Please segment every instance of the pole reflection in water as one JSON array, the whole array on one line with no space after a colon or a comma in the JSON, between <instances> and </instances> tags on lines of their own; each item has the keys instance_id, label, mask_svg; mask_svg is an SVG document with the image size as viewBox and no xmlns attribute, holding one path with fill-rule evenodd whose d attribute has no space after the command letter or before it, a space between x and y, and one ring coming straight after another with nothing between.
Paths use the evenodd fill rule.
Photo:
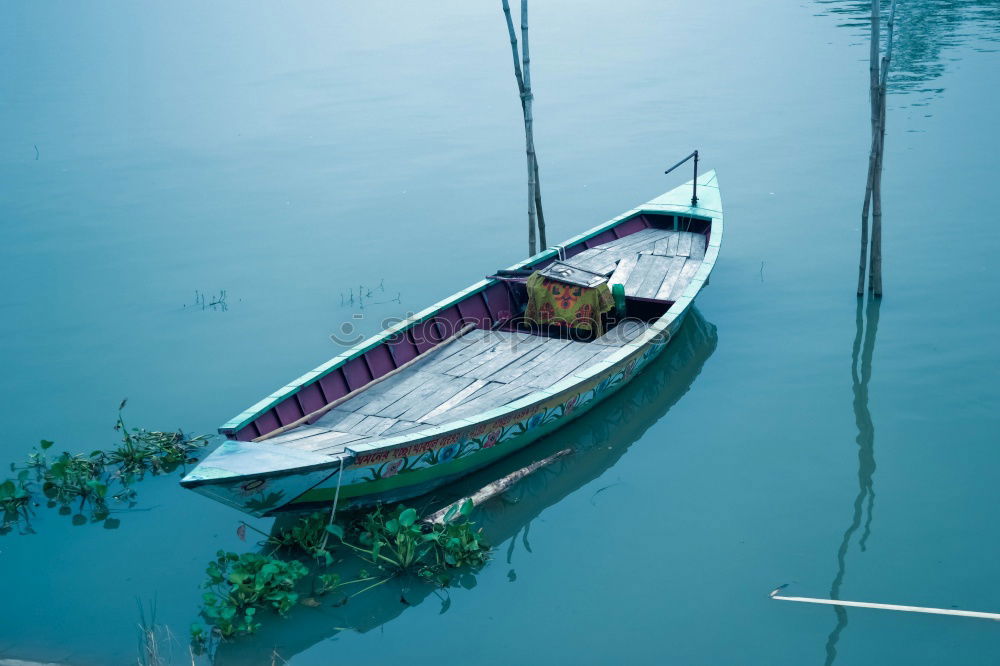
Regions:
<instances>
[{"instance_id":1,"label":"pole reflection in water","mask_svg":"<svg viewBox=\"0 0 1000 666\"><path fill-rule=\"evenodd\" d=\"M509 581L516 582L516 570L508 568L517 550L530 555L529 526L543 511L607 472L644 433L664 416L690 388L717 345L717 330L693 307L681 329L661 356L618 392L570 424L521 451L438 492L432 497L417 498L407 504L428 511L470 494L492 482L568 447L575 452L519 481L502 496L475 509L472 519L483 528L489 542L498 548L488 566L505 566ZM267 618L258 634L219 646L215 665L268 663L273 649L286 660L348 628L362 634L379 628L432 596L440 602L442 615L452 606L448 591L412 580L395 579L336 607L329 600L320 607L293 611L287 619ZM345 581L357 574L354 562L331 566L330 572L340 573ZM477 585L475 575L466 572L456 583L467 590Z\"/></svg>"},{"instance_id":2,"label":"pole reflection in water","mask_svg":"<svg viewBox=\"0 0 1000 666\"><path fill-rule=\"evenodd\" d=\"M928 100L938 97L944 92L938 81L945 73L947 65L954 57L951 51L969 42L978 43L977 50L993 50L1000 41L1000 4L994 0L909 0L900 3L897 11L892 70L888 88L894 93L913 93L917 96L909 102L896 101L894 106L925 106ZM824 13L837 18L841 25L866 38L870 31L870 2L863 0L817 0Z\"/></svg>"},{"instance_id":3,"label":"pole reflection in water","mask_svg":"<svg viewBox=\"0 0 1000 666\"><path fill-rule=\"evenodd\" d=\"M874 452L874 426L869 406L869 385L872 373L872 361L877 331L880 303L879 298L868 298L867 306L863 306L863 299L859 298L856 313L856 332L852 352L852 374L853 408L858 433L856 439L858 447L858 492L854 501L852 519L843 536L837 555L837 573L831 585L830 599L839 599L840 590L846 573L846 557L851 538L865 521L859 543L860 550L864 552L870 536L875 497L873 478L876 467ZM837 622L826 643L826 665L830 666L836 660L836 646L842 632L848 623L847 611L844 607L834 606Z\"/></svg>"}]
</instances>

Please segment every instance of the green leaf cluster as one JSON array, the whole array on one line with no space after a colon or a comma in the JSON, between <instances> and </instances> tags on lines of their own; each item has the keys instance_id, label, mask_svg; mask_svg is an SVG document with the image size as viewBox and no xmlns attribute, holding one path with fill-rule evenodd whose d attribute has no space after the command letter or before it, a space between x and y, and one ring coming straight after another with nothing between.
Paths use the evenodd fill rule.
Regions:
<instances>
[{"instance_id":1,"label":"green leaf cluster","mask_svg":"<svg viewBox=\"0 0 1000 666\"><path fill-rule=\"evenodd\" d=\"M190 460L194 453L208 442L208 437L204 435L190 438L181 431L172 432L152 431L141 428L127 428L120 409L114 430L121 433L121 442L109 451L103 453L108 463L118 466L122 473L128 475L141 474L148 470L155 474L174 471L177 467Z\"/></svg>"},{"instance_id":2,"label":"green leaf cluster","mask_svg":"<svg viewBox=\"0 0 1000 666\"><path fill-rule=\"evenodd\" d=\"M334 561L333 555L328 547L331 532L326 529L331 526L333 534L341 528L335 525L328 525L329 520L328 513L314 512L301 518L290 527L279 531L268 538L267 543L274 546L276 550L299 550L329 567Z\"/></svg>"},{"instance_id":3,"label":"green leaf cluster","mask_svg":"<svg viewBox=\"0 0 1000 666\"><path fill-rule=\"evenodd\" d=\"M2 515L0 534L8 532L13 524L29 520L32 506L37 506L36 495L39 491L45 496L49 507L60 506L60 513L71 514L76 509L73 524L87 523L82 511L89 509L92 521L105 520L105 527L114 528L119 522L109 518L108 499L134 501L135 492L130 485L147 471L156 474L173 471L179 465L188 461L196 450L209 442L208 436L188 437L179 431L168 433L126 427L120 408L114 430L121 433L121 442L106 450L96 450L88 454L74 454L64 451L51 460L47 452L55 443L43 439L21 467L12 463L10 467L17 477L0 481L0 511Z\"/></svg>"},{"instance_id":4,"label":"green leaf cluster","mask_svg":"<svg viewBox=\"0 0 1000 666\"><path fill-rule=\"evenodd\" d=\"M238 554L219 550L215 560L207 566L208 581L203 585L207 590L203 595L202 616L225 638L254 633L260 626L257 616L258 610L269 609L280 615L286 615L299 599L299 595L294 589L297 582L308 573L306 566L297 560L287 561L255 553Z\"/></svg>"},{"instance_id":5,"label":"green leaf cluster","mask_svg":"<svg viewBox=\"0 0 1000 666\"><path fill-rule=\"evenodd\" d=\"M450 584L452 570L462 568L479 568L488 560L490 548L483 538L482 531L467 519L472 510L472 503L468 500L460 506L451 507L442 523L418 522L416 510L400 504L391 510L379 506L359 520L347 539L340 533L342 543L370 563L389 571L391 575L410 574L444 585Z\"/></svg>"}]
</instances>

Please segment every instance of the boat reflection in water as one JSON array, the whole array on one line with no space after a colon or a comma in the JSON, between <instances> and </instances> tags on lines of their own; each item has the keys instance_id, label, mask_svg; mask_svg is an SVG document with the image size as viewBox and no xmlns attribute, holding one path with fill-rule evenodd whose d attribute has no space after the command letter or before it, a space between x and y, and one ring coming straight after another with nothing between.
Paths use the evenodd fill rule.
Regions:
<instances>
[{"instance_id":1,"label":"boat reflection in water","mask_svg":"<svg viewBox=\"0 0 1000 666\"><path fill-rule=\"evenodd\" d=\"M687 392L717 346L717 330L694 307L666 351L617 393L569 425L520 452L436 492L408 503L427 511L467 495L512 472L569 447L573 452L514 484L503 496L478 507L471 519L484 528L488 541L498 547L493 560L509 559L518 535L526 542L529 525L541 512L608 471L621 456ZM363 593L341 606L334 606L334 595L322 598L321 608L298 608L283 620L267 618L258 635L221 645L214 660L217 665L256 663L268 663L274 650L285 660L346 629L366 633L396 618L408 608L430 598L442 604L442 613L449 607L447 591L417 581L397 579ZM359 567L356 558L348 557L339 572L345 581L356 576ZM475 583L474 574L464 574L457 584L470 589ZM275 522L276 528L286 525L287 517ZM501 546L510 539L509 549Z\"/></svg>"}]
</instances>

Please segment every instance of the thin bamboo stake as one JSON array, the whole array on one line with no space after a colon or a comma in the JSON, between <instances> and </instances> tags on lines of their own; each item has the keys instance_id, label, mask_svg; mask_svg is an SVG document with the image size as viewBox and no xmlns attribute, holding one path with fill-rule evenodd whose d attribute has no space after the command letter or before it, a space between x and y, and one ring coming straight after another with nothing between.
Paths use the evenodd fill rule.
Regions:
<instances>
[{"instance_id":1,"label":"thin bamboo stake","mask_svg":"<svg viewBox=\"0 0 1000 666\"><path fill-rule=\"evenodd\" d=\"M873 186L872 246L871 251L870 285L875 297L881 297L883 292L882 273L882 232L881 187L884 159L887 86L889 69L891 62L894 33L895 16L897 1L892 0L887 28L887 40L886 53L882 60L879 87L878 150L876 169Z\"/></svg>"},{"instance_id":2,"label":"thin bamboo stake","mask_svg":"<svg viewBox=\"0 0 1000 666\"><path fill-rule=\"evenodd\" d=\"M529 224L529 256L536 254L535 235L536 226L535 203L536 179L535 162L535 155L533 135L532 96L530 80L530 59L528 41L528 0L521 0L521 34L522 62L524 81L524 109L529 196L529 208L528 212Z\"/></svg>"},{"instance_id":3,"label":"thin bamboo stake","mask_svg":"<svg viewBox=\"0 0 1000 666\"><path fill-rule=\"evenodd\" d=\"M251 440L253 442L258 442L266 440L289 431L319 417L374 385L383 381L408 368L419 361L425 360L429 355L442 348L448 343L461 337L476 328L476 324L468 324L448 339L442 341L429 350L381 376L316 410L286 425Z\"/></svg>"},{"instance_id":4,"label":"thin bamboo stake","mask_svg":"<svg viewBox=\"0 0 1000 666\"><path fill-rule=\"evenodd\" d=\"M865 602L845 601L841 600L783 596L772 593L771 599L790 601L848 607L857 607L933 614L959 616L996 620L1000 620L1000 614L994 613L953 609L948 609Z\"/></svg>"},{"instance_id":5,"label":"thin bamboo stake","mask_svg":"<svg viewBox=\"0 0 1000 666\"><path fill-rule=\"evenodd\" d=\"M869 210L871 201L871 185L874 174L876 159L876 150L873 138L873 143L870 153L868 172L867 174L865 194L863 202L861 232L861 246L858 277L857 296L861 297L864 293L866 274L866 270L868 263Z\"/></svg>"},{"instance_id":6,"label":"thin bamboo stake","mask_svg":"<svg viewBox=\"0 0 1000 666\"><path fill-rule=\"evenodd\" d=\"M526 89L525 81L518 52L518 44L508 0L501 0L510 39L514 68L525 125L526 139L531 135L531 167L534 177L534 202L539 241L541 249L547 248L547 243L538 172L537 154L534 149L533 134L533 126L529 122L530 110L526 107L529 93ZM522 28L526 29L526 18L522 24ZM531 175L529 174L529 190ZM530 246L529 251L534 254ZM525 41L527 36L525 32Z\"/></svg>"},{"instance_id":7,"label":"thin bamboo stake","mask_svg":"<svg viewBox=\"0 0 1000 666\"><path fill-rule=\"evenodd\" d=\"M535 151L533 161L534 165L535 187L535 198L536 220L538 229L540 249L544 250L548 248L544 217L541 202L540 181L538 171L537 153Z\"/></svg>"},{"instance_id":8,"label":"thin bamboo stake","mask_svg":"<svg viewBox=\"0 0 1000 666\"><path fill-rule=\"evenodd\" d=\"M861 240L861 249L859 267L858 296L863 295L865 282L866 268L869 262L869 212L877 160L878 119L880 106L879 87L880 78L879 73L879 59L881 32L880 23L880 0L871 0L871 27L869 69L870 77L869 87L870 105L870 118L872 141L862 215Z\"/></svg>"}]
</instances>

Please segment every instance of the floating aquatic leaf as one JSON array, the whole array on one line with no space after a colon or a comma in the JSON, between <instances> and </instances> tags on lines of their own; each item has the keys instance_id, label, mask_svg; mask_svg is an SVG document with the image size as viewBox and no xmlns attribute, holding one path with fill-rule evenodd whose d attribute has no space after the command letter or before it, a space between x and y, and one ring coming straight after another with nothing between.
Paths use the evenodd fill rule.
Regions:
<instances>
[{"instance_id":1,"label":"floating aquatic leaf","mask_svg":"<svg viewBox=\"0 0 1000 666\"><path fill-rule=\"evenodd\" d=\"M413 525L416 520L417 516L416 510L412 508L408 508L401 513L399 517L399 522L402 526L407 527Z\"/></svg>"}]
</instances>

